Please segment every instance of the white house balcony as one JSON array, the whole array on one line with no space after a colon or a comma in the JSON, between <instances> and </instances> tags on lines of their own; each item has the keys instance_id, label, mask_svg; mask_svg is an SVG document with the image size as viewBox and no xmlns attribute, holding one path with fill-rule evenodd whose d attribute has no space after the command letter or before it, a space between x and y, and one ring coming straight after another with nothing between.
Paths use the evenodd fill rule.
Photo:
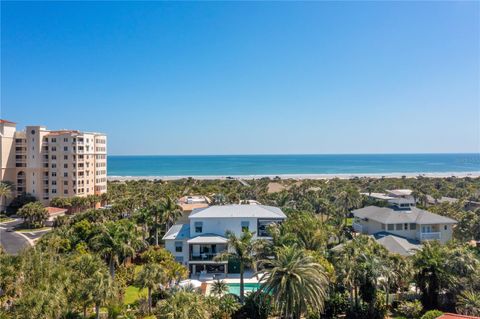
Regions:
<instances>
[{"instance_id":1,"label":"white house balcony","mask_svg":"<svg viewBox=\"0 0 480 319\"><path fill-rule=\"evenodd\" d=\"M191 261L212 261L223 252L227 250L227 239L222 236L211 234L205 234L193 238L187 241L189 245L189 250L190 254L189 259Z\"/></svg>"},{"instance_id":2,"label":"white house balcony","mask_svg":"<svg viewBox=\"0 0 480 319\"><path fill-rule=\"evenodd\" d=\"M441 233L439 232L427 232L425 233L420 233L420 239L421 241L430 240L440 240L441 238Z\"/></svg>"}]
</instances>

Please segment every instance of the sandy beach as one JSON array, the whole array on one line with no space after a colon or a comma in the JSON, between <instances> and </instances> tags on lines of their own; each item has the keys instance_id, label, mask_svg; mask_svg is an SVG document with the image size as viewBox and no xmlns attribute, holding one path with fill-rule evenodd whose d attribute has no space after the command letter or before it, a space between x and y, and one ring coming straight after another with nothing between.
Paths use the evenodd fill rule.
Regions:
<instances>
[{"instance_id":1,"label":"sandy beach","mask_svg":"<svg viewBox=\"0 0 480 319\"><path fill-rule=\"evenodd\" d=\"M468 177L475 178L480 177L480 171L474 172L440 172L436 173L434 172L424 173L420 172L416 173L405 173L367 174L363 173L353 174L290 174L268 175L239 175L223 176L219 175L203 176L108 176L109 181L147 180L175 180L189 178L201 180L215 180L238 179L243 179L247 180L265 178L296 179L300 180L305 179L330 179L337 178L341 179L362 178L400 178L404 176L408 178L415 178L419 176L430 178L441 178L454 177L461 178Z\"/></svg>"}]
</instances>

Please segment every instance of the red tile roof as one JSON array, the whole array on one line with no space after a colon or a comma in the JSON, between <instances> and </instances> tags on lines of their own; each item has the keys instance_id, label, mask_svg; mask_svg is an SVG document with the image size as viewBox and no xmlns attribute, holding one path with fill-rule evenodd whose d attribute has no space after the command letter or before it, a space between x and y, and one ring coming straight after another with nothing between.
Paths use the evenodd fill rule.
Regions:
<instances>
[{"instance_id":1,"label":"red tile roof","mask_svg":"<svg viewBox=\"0 0 480 319\"><path fill-rule=\"evenodd\" d=\"M444 313L444 314L438 317L437 319L480 319L480 317L470 316L457 314L451 313Z\"/></svg>"},{"instance_id":2,"label":"red tile roof","mask_svg":"<svg viewBox=\"0 0 480 319\"><path fill-rule=\"evenodd\" d=\"M8 124L15 124L17 123L6 120L0 119L0 123L5 124L3 123Z\"/></svg>"},{"instance_id":3,"label":"red tile roof","mask_svg":"<svg viewBox=\"0 0 480 319\"><path fill-rule=\"evenodd\" d=\"M68 212L67 211L67 209L55 207L46 207L47 211L49 215L54 215L64 213Z\"/></svg>"}]
</instances>

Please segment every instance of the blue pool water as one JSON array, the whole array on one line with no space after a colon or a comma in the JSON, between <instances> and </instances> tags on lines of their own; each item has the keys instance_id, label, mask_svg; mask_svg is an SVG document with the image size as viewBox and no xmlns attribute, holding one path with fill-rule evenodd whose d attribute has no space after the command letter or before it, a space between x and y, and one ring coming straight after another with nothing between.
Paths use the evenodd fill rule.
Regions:
<instances>
[{"instance_id":1,"label":"blue pool water","mask_svg":"<svg viewBox=\"0 0 480 319\"><path fill-rule=\"evenodd\" d=\"M259 283L245 283L244 286L245 295L251 292L254 292L258 290L260 285ZM229 283L228 285L229 289L229 293L234 294L238 296L240 295L240 284L234 283Z\"/></svg>"},{"instance_id":2,"label":"blue pool water","mask_svg":"<svg viewBox=\"0 0 480 319\"><path fill-rule=\"evenodd\" d=\"M367 154L363 155L223 155L201 156L108 156L108 176L209 176L264 175L303 174L381 174L404 173L480 172L480 154Z\"/></svg>"}]
</instances>

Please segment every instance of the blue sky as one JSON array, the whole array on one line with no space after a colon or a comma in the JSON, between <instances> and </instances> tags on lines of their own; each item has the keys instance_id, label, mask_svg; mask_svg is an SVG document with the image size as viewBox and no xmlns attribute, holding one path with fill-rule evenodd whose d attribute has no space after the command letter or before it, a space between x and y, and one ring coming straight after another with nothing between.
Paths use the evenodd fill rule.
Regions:
<instances>
[{"instance_id":1,"label":"blue sky","mask_svg":"<svg viewBox=\"0 0 480 319\"><path fill-rule=\"evenodd\" d=\"M52 129L69 128L105 132L109 135L109 154L238 154L480 152L480 33L479 2L247 2L153 2L143 3L1 2L1 117L23 125L42 124Z\"/></svg>"}]
</instances>

